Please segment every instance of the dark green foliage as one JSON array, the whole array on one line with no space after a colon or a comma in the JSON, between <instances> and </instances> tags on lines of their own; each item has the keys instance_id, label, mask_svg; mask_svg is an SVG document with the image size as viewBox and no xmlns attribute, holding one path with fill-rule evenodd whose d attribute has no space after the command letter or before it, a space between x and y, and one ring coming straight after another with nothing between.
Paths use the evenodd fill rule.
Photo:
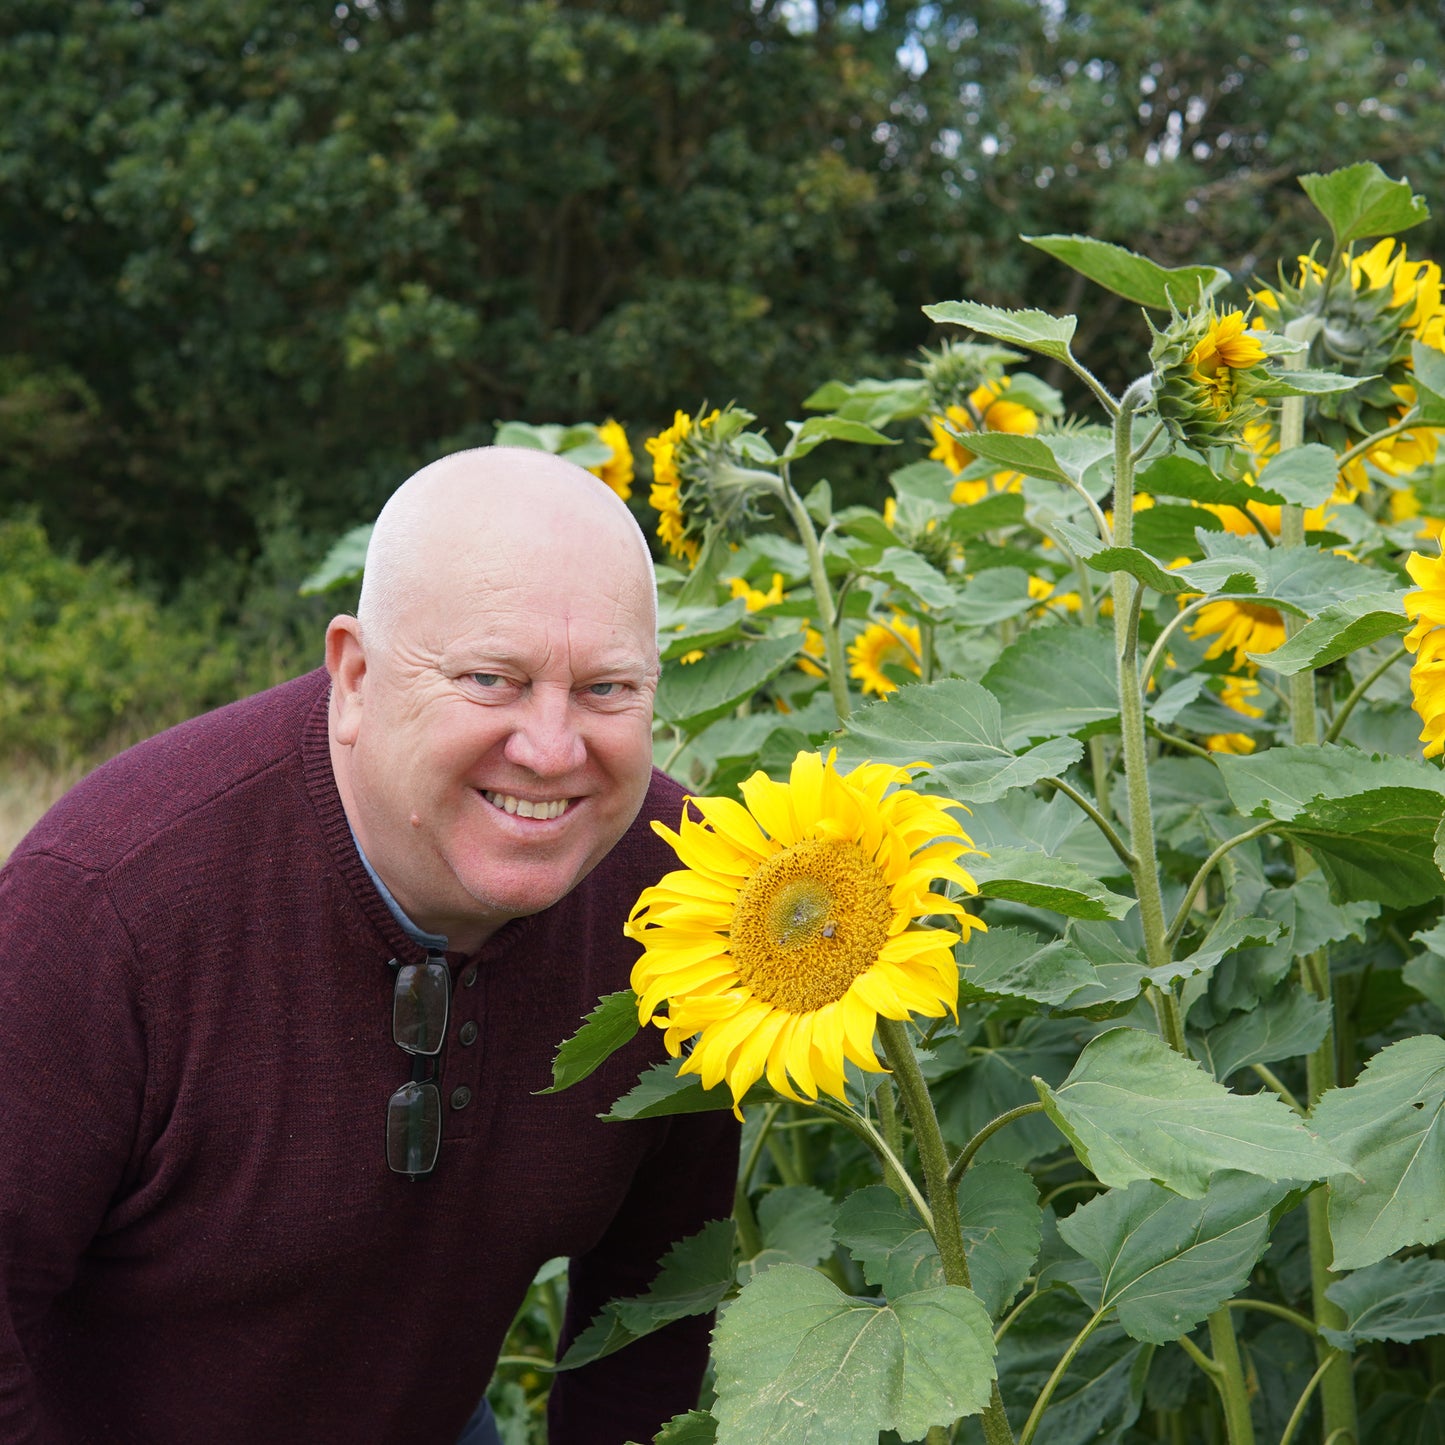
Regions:
<instances>
[{"instance_id":1,"label":"dark green foliage","mask_svg":"<svg viewBox=\"0 0 1445 1445\"><path fill-rule=\"evenodd\" d=\"M783 417L828 377L897 369L932 334L919 306L963 293L1001 304L1074 311L1087 283L1015 236L1078 233L1129 246L1161 264L1213 263L1241 277L1291 264L1316 228L1296 175L1340 158L1371 158L1433 198L1443 163L1418 137L1439 132L1440 38L1434 6L1310 3L1278 13L1246 1L1076 4L792 5L735 0L629 0L567 5L490 0L338 6L302 0L14 0L0 22L0 508L31 501L56 538L124 550L144 572L174 582L221 554L253 554L277 496L294 497L306 532L330 537L365 516L416 465L445 450L486 440L496 419L618 419L645 433L705 396L722 403L741 388ZM1135 306L1100 291L1075 344L1107 379L1145 334ZM832 460L836 493L871 494L867 460ZM1412 233L1412 246L1439 252L1437 222Z\"/></svg>"}]
</instances>

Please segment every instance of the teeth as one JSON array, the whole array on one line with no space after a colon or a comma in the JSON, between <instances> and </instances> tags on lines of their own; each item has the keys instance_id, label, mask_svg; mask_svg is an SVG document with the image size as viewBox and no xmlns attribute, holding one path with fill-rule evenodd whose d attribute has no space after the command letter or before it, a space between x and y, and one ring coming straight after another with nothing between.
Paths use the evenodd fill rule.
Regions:
<instances>
[{"instance_id":1,"label":"teeth","mask_svg":"<svg viewBox=\"0 0 1445 1445\"><path fill-rule=\"evenodd\" d=\"M488 791L483 794L491 804L513 815L542 820L550 820L561 816L568 806L568 799L559 799L535 802L509 795Z\"/></svg>"}]
</instances>

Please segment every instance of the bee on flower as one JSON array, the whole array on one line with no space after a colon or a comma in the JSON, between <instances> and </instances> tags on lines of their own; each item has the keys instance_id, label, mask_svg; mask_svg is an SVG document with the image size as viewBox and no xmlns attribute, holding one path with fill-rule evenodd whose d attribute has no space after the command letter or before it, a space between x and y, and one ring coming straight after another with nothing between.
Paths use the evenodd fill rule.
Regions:
<instances>
[{"instance_id":1,"label":"bee on flower","mask_svg":"<svg viewBox=\"0 0 1445 1445\"><path fill-rule=\"evenodd\" d=\"M678 1072L697 1075L708 1089L726 1081L737 1113L748 1089L764 1076L775 1091L800 1103L825 1093L846 1102L844 1064L881 1071L873 1042L878 1018L937 1017L956 1011L958 970L952 947L986 925L935 887L940 879L971 895L978 888L959 860L976 850L950 814L964 805L912 791L909 769L868 762L840 773L834 754L802 753L794 760L787 783L756 773L740 785L742 803L723 797L689 798L678 831L653 823L684 865L641 894L625 929L645 950L631 974L640 1020L663 1029L666 1048L676 1058L685 1039L698 1039ZM928 926L925 918L949 917L958 929Z\"/></svg>"}]
</instances>

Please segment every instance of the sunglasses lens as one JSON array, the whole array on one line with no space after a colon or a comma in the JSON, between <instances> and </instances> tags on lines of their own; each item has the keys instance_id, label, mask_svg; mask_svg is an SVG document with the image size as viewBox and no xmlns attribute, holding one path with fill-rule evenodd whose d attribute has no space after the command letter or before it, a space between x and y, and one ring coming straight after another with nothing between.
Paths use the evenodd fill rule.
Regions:
<instances>
[{"instance_id":1,"label":"sunglasses lens","mask_svg":"<svg viewBox=\"0 0 1445 1445\"><path fill-rule=\"evenodd\" d=\"M388 1165L392 1171L403 1174L418 1175L427 1173L435 1166L441 1137L441 1098L439 1089L433 1081L406 1083L396 1090L388 1101L386 1123L386 1151Z\"/></svg>"},{"instance_id":2,"label":"sunglasses lens","mask_svg":"<svg viewBox=\"0 0 1445 1445\"><path fill-rule=\"evenodd\" d=\"M445 962L429 961L419 964L409 964L400 968L396 978L393 1003L393 1036L396 1044L409 1053L435 1056L441 1049L446 1032L449 1009L450 982Z\"/></svg>"}]
</instances>

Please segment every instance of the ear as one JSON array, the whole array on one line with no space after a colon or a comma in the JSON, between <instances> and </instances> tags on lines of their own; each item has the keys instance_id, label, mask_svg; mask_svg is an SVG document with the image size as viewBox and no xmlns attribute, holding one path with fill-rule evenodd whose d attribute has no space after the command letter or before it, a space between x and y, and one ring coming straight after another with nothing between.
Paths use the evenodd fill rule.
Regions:
<instances>
[{"instance_id":1,"label":"ear","mask_svg":"<svg viewBox=\"0 0 1445 1445\"><path fill-rule=\"evenodd\" d=\"M325 664L332 680L331 725L334 739L344 747L353 744L360 729L366 662L359 620L353 616L342 615L332 619L326 633Z\"/></svg>"}]
</instances>

